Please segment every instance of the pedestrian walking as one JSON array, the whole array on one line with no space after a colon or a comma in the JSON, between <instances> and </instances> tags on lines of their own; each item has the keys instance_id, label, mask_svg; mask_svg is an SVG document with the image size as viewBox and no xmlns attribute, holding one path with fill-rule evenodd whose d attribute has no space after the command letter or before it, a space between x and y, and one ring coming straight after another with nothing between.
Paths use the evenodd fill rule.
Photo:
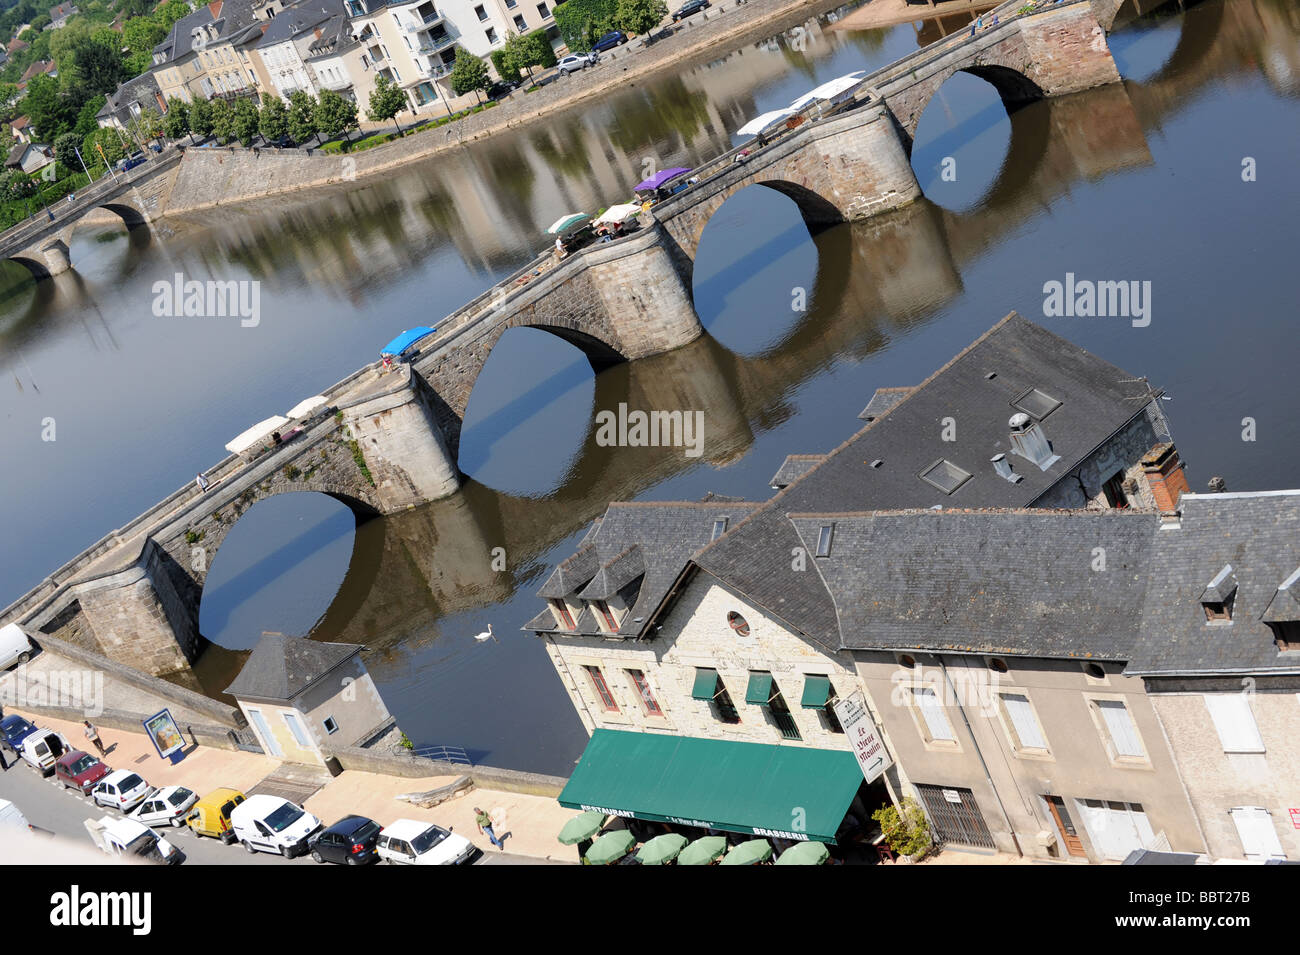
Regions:
<instances>
[{"instance_id":1,"label":"pedestrian walking","mask_svg":"<svg viewBox=\"0 0 1300 955\"><path fill-rule=\"evenodd\" d=\"M493 828L493 821L490 815L477 807L473 807L476 815L476 824L480 832L487 835L491 843L503 851L504 847L503 843L496 837Z\"/></svg>"},{"instance_id":2,"label":"pedestrian walking","mask_svg":"<svg viewBox=\"0 0 1300 955\"><path fill-rule=\"evenodd\" d=\"M84 733L87 738L96 748L101 756L106 755L106 751L99 736L97 728L88 720L84 720Z\"/></svg>"},{"instance_id":3,"label":"pedestrian walking","mask_svg":"<svg viewBox=\"0 0 1300 955\"><path fill-rule=\"evenodd\" d=\"M203 473L199 472L196 477L196 482L201 492L205 493L208 488L209 488L210 484Z\"/></svg>"}]
</instances>

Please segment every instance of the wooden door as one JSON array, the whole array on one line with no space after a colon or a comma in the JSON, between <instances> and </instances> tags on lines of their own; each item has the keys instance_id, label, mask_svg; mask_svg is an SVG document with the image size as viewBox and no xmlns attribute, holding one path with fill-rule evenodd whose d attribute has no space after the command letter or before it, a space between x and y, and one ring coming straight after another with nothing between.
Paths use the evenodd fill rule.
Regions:
<instances>
[{"instance_id":1,"label":"wooden door","mask_svg":"<svg viewBox=\"0 0 1300 955\"><path fill-rule=\"evenodd\" d=\"M1086 857L1086 853L1062 798L1058 796L1046 796L1045 798L1069 856Z\"/></svg>"}]
</instances>

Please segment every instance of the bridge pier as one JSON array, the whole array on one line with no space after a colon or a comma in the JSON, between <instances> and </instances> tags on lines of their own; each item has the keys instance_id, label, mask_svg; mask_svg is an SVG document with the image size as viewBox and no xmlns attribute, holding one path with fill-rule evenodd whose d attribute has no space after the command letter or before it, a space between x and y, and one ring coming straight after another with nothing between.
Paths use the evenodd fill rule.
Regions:
<instances>
[{"instance_id":1,"label":"bridge pier","mask_svg":"<svg viewBox=\"0 0 1300 955\"><path fill-rule=\"evenodd\" d=\"M54 276L67 271L71 268L70 253L67 245L59 238L40 246L40 251L45 262L49 276Z\"/></svg>"}]
</instances>

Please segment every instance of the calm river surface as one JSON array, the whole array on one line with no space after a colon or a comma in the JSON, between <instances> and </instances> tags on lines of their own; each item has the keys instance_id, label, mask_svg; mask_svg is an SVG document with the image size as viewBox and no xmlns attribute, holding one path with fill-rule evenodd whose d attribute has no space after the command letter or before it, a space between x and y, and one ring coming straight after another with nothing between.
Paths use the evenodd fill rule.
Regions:
<instances>
[{"instance_id":1,"label":"calm river surface","mask_svg":"<svg viewBox=\"0 0 1300 955\"><path fill-rule=\"evenodd\" d=\"M201 610L201 630L215 643L196 667L205 690L222 691L264 629L367 644L367 663L399 723L416 742L463 745L481 762L566 774L586 739L538 641L517 629L541 608L535 590L610 499L696 499L710 492L765 499L769 479L787 453L828 451L861 425L856 416L877 387L916 384L1013 308L1166 390L1172 427L1196 489L1217 473L1235 490L1300 486L1295 264L1300 206L1300 16L1292 0L1208 0L1179 14L1143 18L1110 36L1124 84L1006 114L991 87L959 73L922 116L912 160L927 197L901 213L809 236L790 200L758 186L732 197L706 229L695 270L695 302L709 335L680 352L594 375L578 351L539 330L510 330L491 356L471 398L459 456L468 485L455 498L356 529L344 506L318 495L290 494L260 503L240 521L214 559ZM544 227L562 214L621 202L647 167L689 166L732 147L736 127L831 77L884 64L918 46L913 25L868 32L833 31L826 20L808 22L805 44L783 35L362 187L217 211L199 221L165 223L164 235L85 228L72 241L74 271L38 288L7 264L0 280L0 438L5 448L0 603L14 599L73 555L222 458L231 436L349 374L400 329L436 321L547 247ZM668 381L706 413L704 456L690 459L671 449L606 450L593 446L594 412L662 390ZM1144 329L1121 319L1044 319L1042 284L1070 272L1081 278L1150 281L1153 319ZM261 280L261 321L155 318L151 285L173 276ZM509 569L491 574L485 551L504 545ZM794 288L810 290L806 314L790 309ZM1257 441L1241 440L1245 417L1256 419ZM472 641L491 622L501 643Z\"/></svg>"}]
</instances>

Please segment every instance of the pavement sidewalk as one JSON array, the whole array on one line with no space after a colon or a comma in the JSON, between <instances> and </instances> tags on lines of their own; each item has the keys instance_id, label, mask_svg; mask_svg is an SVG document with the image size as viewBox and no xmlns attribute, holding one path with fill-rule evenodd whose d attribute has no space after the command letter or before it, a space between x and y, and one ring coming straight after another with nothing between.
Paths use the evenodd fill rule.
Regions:
<instances>
[{"instance_id":1,"label":"pavement sidewalk","mask_svg":"<svg viewBox=\"0 0 1300 955\"><path fill-rule=\"evenodd\" d=\"M384 826L400 818L423 820L455 830L491 856L524 856L530 859L577 863L577 849L560 845L555 836L573 813L551 797L473 788L427 810L396 798L399 794L424 792L453 782L454 776L400 777L357 771L345 771L307 799L303 807L327 824L351 813L365 815ZM200 794L225 786L246 791L282 764L266 755L196 746L177 765L159 758L146 734L100 727L100 737L108 752L104 760L111 768L136 771L152 786L182 785ZM74 747L94 753L81 724L15 708L7 708L5 713L19 713L38 726L59 731ZM494 830L506 847L499 851L476 828L474 806L489 812L496 823Z\"/></svg>"}]
</instances>

